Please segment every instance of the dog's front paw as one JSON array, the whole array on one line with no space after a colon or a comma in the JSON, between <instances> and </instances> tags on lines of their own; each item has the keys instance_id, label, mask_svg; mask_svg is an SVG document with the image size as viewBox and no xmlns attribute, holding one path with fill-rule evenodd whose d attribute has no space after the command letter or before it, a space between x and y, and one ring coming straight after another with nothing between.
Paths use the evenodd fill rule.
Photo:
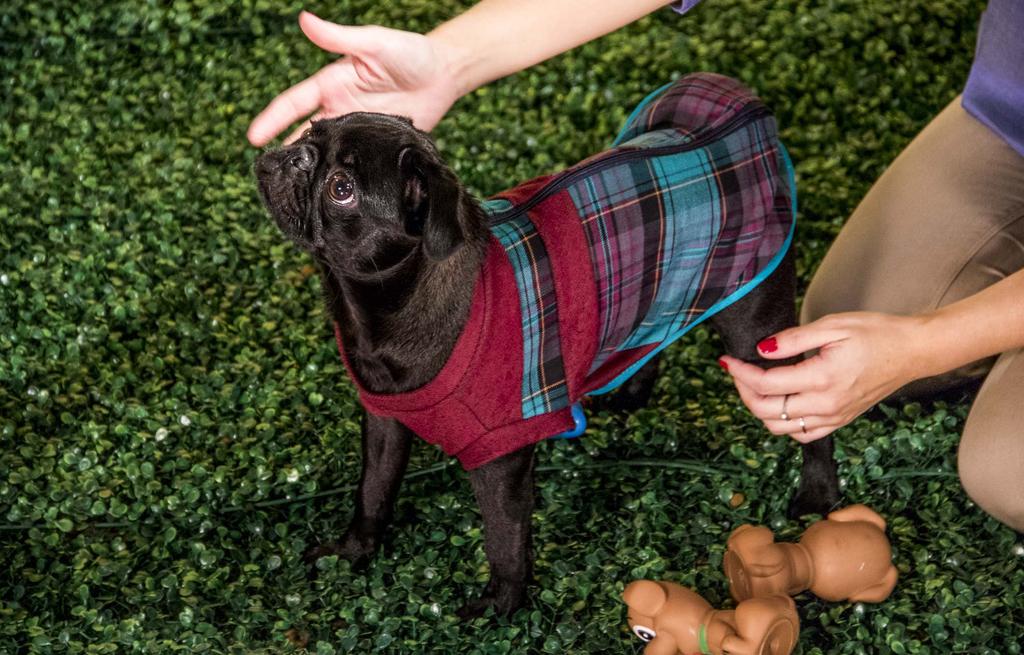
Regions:
<instances>
[{"instance_id":1,"label":"dog's front paw","mask_svg":"<svg viewBox=\"0 0 1024 655\"><path fill-rule=\"evenodd\" d=\"M366 566L372 558L379 546L379 540L376 536L357 533L351 530L341 540L324 542L311 547L304 552L303 559L306 564L315 567L316 561L322 557L334 555L351 562L355 566Z\"/></svg>"},{"instance_id":2,"label":"dog's front paw","mask_svg":"<svg viewBox=\"0 0 1024 655\"><path fill-rule=\"evenodd\" d=\"M470 601L456 611L456 615L462 620L471 620L485 615L489 607L497 616L509 616L526 604L526 584L522 582L517 582L492 578L487 585L479 598Z\"/></svg>"},{"instance_id":3,"label":"dog's front paw","mask_svg":"<svg viewBox=\"0 0 1024 655\"><path fill-rule=\"evenodd\" d=\"M841 498L836 486L826 484L818 485L811 484L807 485L802 484L790 502L787 511L787 518L796 519L808 514L819 514L823 517L840 505Z\"/></svg>"}]
</instances>

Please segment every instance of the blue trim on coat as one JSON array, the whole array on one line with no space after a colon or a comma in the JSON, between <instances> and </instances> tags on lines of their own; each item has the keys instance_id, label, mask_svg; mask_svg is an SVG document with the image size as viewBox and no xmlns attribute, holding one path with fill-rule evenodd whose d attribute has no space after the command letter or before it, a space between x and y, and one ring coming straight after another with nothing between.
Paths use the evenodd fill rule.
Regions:
<instances>
[{"instance_id":1,"label":"blue trim on coat","mask_svg":"<svg viewBox=\"0 0 1024 655\"><path fill-rule=\"evenodd\" d=\"M574 423L574 427L564 432L548 437L553 439L564 438L573 438L581 436L585 432L587 425L586 415L580 402L572 403L571 409L571 413Z\"/></svg>"},{"instance_id":2,"label":"blue trim on coat","mask_svg":"<svg viewBox=\"0 0 1024 655\"><path fill-rule=\"evenodd\" d=\"M611 144L611 148L619 145L637 117L646 107L646 106L665 90L674 84L674 81L665 84L647 95L635 108L626 120L618 134Z\"/></svg>"}]
</instances>

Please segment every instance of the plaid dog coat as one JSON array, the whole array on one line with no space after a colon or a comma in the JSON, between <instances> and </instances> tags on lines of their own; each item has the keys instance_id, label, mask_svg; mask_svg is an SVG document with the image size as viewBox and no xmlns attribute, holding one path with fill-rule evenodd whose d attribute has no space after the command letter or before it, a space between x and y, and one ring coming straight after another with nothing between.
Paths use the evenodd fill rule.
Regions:
<instances>
[{"instance_id":1,"label":"plaid dog coat","mask_svg":"<svg viewBox=\"0 0 1024 655\"><path fill-rule=\"evenodd\" d=\"M493 236L477 281L470 315L448 361L435 379L417 390L400 394L374 394L360 387L361 400L368 412L397 419L470 469L574 427L571 405L586 395L609 392L632 375L648 360L695 325L747 294L777 266L790 243L795 221L795 186L789 161L777 137L775 121L763 103L736 80L712 74L691 74L654 92L634 111L611 148L562 172L531 180L484 202Z\"/></svg>"}]
</instances>

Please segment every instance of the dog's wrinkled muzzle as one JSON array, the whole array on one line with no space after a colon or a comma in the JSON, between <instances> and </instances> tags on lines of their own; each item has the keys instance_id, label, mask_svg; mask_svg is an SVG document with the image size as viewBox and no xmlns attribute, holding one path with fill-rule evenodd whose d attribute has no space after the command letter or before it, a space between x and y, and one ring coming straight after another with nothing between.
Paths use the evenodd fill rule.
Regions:
<instances>
[{"instance_id":1,"label":"dog's wrinkled muzzle","mask_svg":"<svg viewBox=\"0 0 1024 655\"><path fill-rule=\"evenodd\" d=\"M296 174L309 175L316 167L319 156L316 148L303 144L286 146L276 150L265 152L256 159L255 166L255 172L259 178L275 173L287 176Z\"/></svg>"},{"instance_id":2,"label":"dog's wrinkled muzzle","mask_svg":"<svg viewBox=\"0 0 1024 655\"><path fill-rule=\"evenodd\" d=\"M254 167L260 193L265 204L284 233L301 247L312 250L323 246L322 227L317 216L308 216L309 191L310 180L316 169L319 158L318 149L306 144L297 144L262 153L255 161Z\"/></svg>"}]
</instances>

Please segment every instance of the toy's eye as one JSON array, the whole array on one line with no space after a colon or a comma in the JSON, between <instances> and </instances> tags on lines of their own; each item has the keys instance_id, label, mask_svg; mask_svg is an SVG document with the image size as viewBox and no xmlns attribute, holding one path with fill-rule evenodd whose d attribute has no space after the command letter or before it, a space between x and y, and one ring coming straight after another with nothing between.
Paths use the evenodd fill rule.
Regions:
<instances>
[{"instance_id":1,"label":"toy's eye","mask_svg":"<svg viewBox=\"0 0 1024 655\"><path fill-rule=\"evenodd\" d=\"M639 625L633 626L633 631L635 635L645 642L649 642L656 637L656 631L645 626Z\"/></svg>"},{"instance_id":2,"label":"toy's eye","mask_svg":"<svg viewBox=\"0 0 1024 655\"><path fill-rule=\"evenodd\" d=\"M355 192L354 184L350 176L345 173L336 173L329 178L326 186L326 190L330 200L339 205L350 205L355 199L354 190Z\"/></svg>"}]
</instances>

